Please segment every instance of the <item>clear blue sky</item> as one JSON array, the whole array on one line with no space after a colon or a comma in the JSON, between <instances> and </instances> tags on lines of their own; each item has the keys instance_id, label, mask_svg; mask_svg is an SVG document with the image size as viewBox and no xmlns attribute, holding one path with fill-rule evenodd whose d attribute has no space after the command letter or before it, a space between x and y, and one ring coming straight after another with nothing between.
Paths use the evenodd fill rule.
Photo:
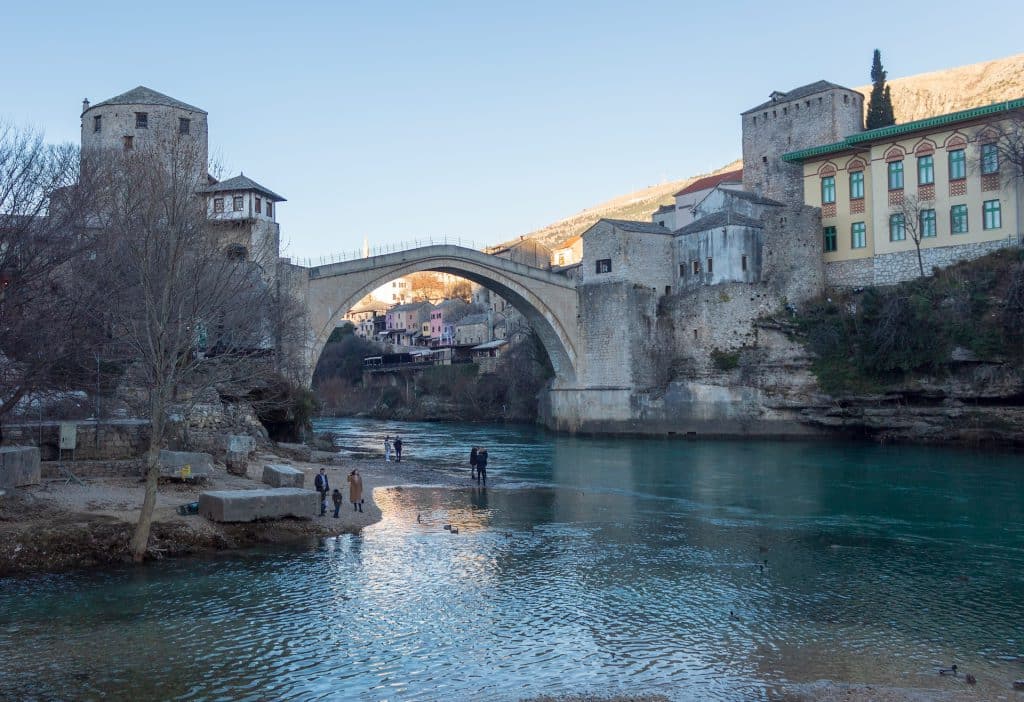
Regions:
<instances>
[{"instance_id":1,"label":"clear blue sky","mask_svg":"<svg viewBox=\"0 0 1024 702\"><path fill-rule=\"evenodd\" d=\"M484 244L502 241L633 189L710 170L740 156L738 113L766 99L768 94L823 78L852 87L867 83L872 49L880 47L891 78L1023 52L1024 2L873 2L833 3L707 2L458 2L316 3L216 2L118 3L78 1L4 3L0 51L0 116L43 129L50 141L78 141L81 99L98 102L141 84L208 110L211 147L235 175L239 170L289 199L278 208L283 240L290 255L309 256L359 248L365 235L375 245L427 235L460 235Z\"/></svg>"}]
</instances>

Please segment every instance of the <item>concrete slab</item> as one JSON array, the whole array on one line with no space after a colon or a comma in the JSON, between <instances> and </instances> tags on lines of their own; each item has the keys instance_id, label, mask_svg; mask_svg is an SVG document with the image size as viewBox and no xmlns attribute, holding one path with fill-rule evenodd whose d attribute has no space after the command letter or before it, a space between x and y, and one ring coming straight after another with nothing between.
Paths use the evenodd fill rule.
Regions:
<instances>
[{"instance_id":1,"label":"concrete slab","mask_svg":"<svg viewBox=\"0 0 1024 702\"><path fill-rule=\"evenodd\" d=\"M246 522L258 519L276 519L286 517L313 518L319 513L320 497L315 491L295 488L267 488L269 489L208 491L200 494L199 501L199 514L212 521L221 522Z\"/></svg>"},{"instance_id":2,"label":"concrete slab","mask_svg":"<svg viewBox=\"0 0 1024 702\"><path fill-rule=\"evenodd\" d=\"M171 451L161 449L159 457L161 467L159 475L169 477L207 477L213 475L213 457L207 453ZM186 474L182 470L187 466Z\"/></svg>"},{"instance_id":3,"label":"concrete slab","mask_svg":"<svg viewBox=\"0 0 1024 702\"><path fill-rule=\"evenodd\" d=\"M37 484L41 483L40 450L36 447L9 446L0 448L0 489L5 489Z\"/></svg>"},{"instance_id":4,"label":"concrete slab","mask_svg":"<svg viewBox=\"0 0 1024 702\"><path fill-rule=\"evenodd\" d=\"M305 475L303 471L284 465L266 464L263 469L262 478L262 483L278 488L286 487L303 488L305 480Z\"/></svg>"}]
</instances>

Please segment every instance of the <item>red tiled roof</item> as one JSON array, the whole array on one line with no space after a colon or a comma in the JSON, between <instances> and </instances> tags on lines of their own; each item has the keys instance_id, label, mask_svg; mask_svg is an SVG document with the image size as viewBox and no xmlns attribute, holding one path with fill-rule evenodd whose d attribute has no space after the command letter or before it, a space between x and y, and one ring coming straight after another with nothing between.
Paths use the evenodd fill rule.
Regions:
<instances>
[{"instance_id":1,"label":"red tiled roof","mask_svg":"<svg viewBox=\"0 0 1024 702\"><path fill-rule=\"evenodd\" d=\"M711 189L723 182L738 181L742 180L743 169L739 169L705 177L697 180L675 194L675 197L677 197L697 191Z\"/></svg>"}]
</instances>

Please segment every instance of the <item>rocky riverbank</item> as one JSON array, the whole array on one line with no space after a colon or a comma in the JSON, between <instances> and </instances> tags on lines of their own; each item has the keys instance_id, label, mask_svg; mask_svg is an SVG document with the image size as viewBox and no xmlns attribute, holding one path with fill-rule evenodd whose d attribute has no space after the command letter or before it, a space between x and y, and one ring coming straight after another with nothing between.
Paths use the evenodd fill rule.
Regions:
<instances>
[{"instance_id":1,"label":"rocky riverbank","mask_svg":"<svg viewBox=\"0 0 1024 702\"><path fill-rule=\"evenodd\" d=\"M374 497L374 489L405 484L444 484L446 476L418 462L388 463L370 459L347 459L318 452L316 461L303 461L271 454L259 454L251 461L247 477L229 475L222 467L216 467L214 477L200 484L164 482L159 491L148 557L154 559L184 556L265 545L290 543L345 533L354 533L382 518ZM85 478L79 483L62 478L46 480L40 485L11 492L0 499L0 577L33 572L55 572L78 568L113 564L129 561L128 545L143 499L143 484L138 478L116 477ZM312 490L314 477L321 467L326 468L332 487L339 487L348 498L346 475L357 467L364 478L364 512L356 512L346 501L337 520L330 509L325 517L232 524L216 524L196 515L180 516L177 507L198 500L199 492L215 489L257 489L264 486L258 481L265 463L285 463L306 472L306 487Z\"/></svg>"}]
</instances>

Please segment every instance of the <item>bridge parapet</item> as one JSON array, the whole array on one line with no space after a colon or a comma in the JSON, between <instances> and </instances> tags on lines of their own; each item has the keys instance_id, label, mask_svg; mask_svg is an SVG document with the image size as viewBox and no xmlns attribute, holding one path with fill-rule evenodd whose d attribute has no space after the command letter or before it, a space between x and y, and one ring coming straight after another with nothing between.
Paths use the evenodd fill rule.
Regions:
<instances>
[{"instance_id":1,"label":"bridge parapet","mask_svg":"<svg viewBox=\"0 0 1024 702\"><path fill-rule=\"evenodd\" d=\"M481 246L472 240L463 237L440 235L423 237L400 242L395 242L362 249L334 253L318 257L292 258L290 262L295 265L307 268L312 268L336 263L362 259L434 245L445 245L449 244L486 252L489 247Z\"/></svg>"}]
</instances>

